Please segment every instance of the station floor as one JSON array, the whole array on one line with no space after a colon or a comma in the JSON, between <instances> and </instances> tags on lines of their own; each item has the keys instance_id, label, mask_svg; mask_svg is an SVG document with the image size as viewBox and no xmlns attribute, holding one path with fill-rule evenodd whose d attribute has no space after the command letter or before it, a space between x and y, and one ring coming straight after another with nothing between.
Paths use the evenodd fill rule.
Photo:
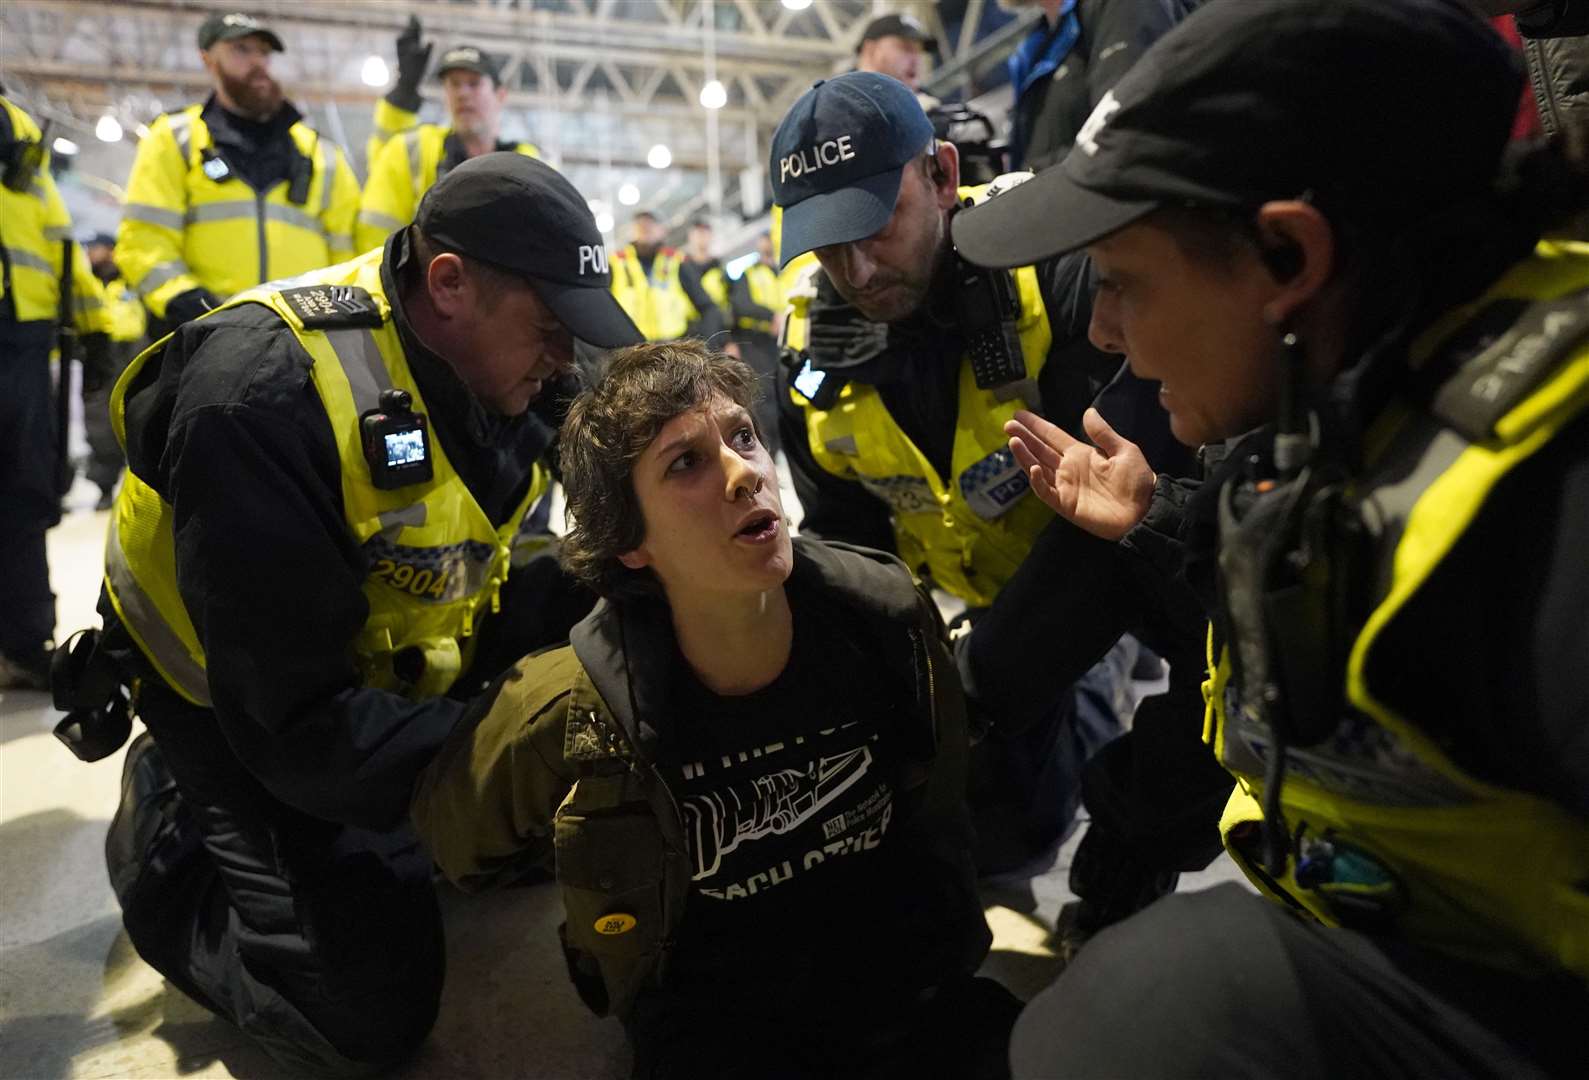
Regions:
<instances>
[{"instance_id":1,"label":"station floor","mask_svg":"<svg viewBox=\"0 0 1589 1080\"><path fill-rule=\"evenodd\" d=\"M90 766L76 761L50 734L59 717L44 694L0 690L0 1079L234 1077L267 1080L288 1075L229 1024L210 1015L140 961L127 940L105 876L101 845L117 802L122 753ZM439 1020L420 1056L395 1074L405 1080L508 1077L619 1080L628 1075L628 1054L619 1024L590 1015L572 990L555 940L561 905L554 886L544 885L470 897L441 886L448 938L448 976ZM1050 942L1055 916L1069 898L1065 877L1080 831L1064 846L1053 869L1017 885L983 890L995 942L984 970L1025 998L1039 991L1057 973ZM69 512L48 539L60 635L94 623L107 512L92 511L97 489L81 480L68 498ZM1223 856L1209 870L1182 878L1181 890L1195 890L1241 876Z\"/></svg>"}]
</instances>

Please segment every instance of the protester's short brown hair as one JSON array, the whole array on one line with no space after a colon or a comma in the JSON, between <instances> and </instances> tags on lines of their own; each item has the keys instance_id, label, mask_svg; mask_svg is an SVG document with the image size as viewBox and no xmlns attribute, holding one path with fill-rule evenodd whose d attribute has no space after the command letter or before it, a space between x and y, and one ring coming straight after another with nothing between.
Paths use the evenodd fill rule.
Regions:
<instances>
[{"instance_id":1,"label":"protester's short brown hair","mask_svg":"<svg viewBox=\"0 0 1589 1080\"><path fill-rule=\"evenodd\" d=\"M575 400L560 430L559 455L570 526L561 546L561 560L568 571L599 594L611 598L660 594L660 586L650 570L631 570L621 563L620 556L639 547L645 539L645 525L633 483L633 465L669 421L722 395L747 410L755 424L757 377L742 361L711 351L700 340L636 345L616 353L599 381Z\"/></svg>"}]
</instances>

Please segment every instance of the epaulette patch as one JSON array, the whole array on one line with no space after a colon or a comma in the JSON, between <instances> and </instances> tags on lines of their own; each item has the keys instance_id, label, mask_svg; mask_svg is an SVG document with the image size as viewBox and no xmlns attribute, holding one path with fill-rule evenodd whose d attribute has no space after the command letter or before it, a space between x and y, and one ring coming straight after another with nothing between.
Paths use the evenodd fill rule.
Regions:
<instances>
[{"instance_id":1,"label":"epaulette patch","mask_svg":"<svg viewBox=\"0 0 1589 1080\"><path fill-rule=\"evenodd\" d=\"M306 329L326 329L352 327L379 328L383 321L380 307L368 291L360 287L345 285L311 285L281 291L280 295L298 317Z\"/></svg>"},{"instance_id":2,"label":"epaulette patch","mask_svg":"<svg viewBox=\"0 0 1589 1080\"><path fill-rule=\"evenodd\" d=\"M587 709L571 708L566 719L564 757L571 762L584 762L629 757L627 747L617 734L592 711Z\"/></svg>"},{"instance_id":3,"label":"epaulette patch","mask_svg":"<svg viewBox=\"0 0 1589 1080\"><path fill-rule=\"evenodd\" d=\"M1468 332L1460 336L1470 339L1465 350L1459 342L1459 368L1437 389L1431 409L1439 420L1472 441L1486 440L1493 434L1496 423L1539 386L1589 334L1589 294L1581 291L1554 299L1529 304L1511 318L1503 331L1481 335L1476 342ZM1483 311L1469 325L1483 328L1489 321ZM1499 312L1520 302L1500 301Z\"/></svg>"}]
</instances>

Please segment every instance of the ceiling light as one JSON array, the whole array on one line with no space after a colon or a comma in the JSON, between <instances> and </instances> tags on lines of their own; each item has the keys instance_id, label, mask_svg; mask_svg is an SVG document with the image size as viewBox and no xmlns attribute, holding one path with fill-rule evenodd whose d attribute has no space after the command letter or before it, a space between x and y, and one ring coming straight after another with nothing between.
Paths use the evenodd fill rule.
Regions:
<instances>
[{"instance_id":1,"label":"ceiling light","mask_svg":"<svg viewBox=\"0 0 1589 1080\"><path fill-rule=\"evenodd\" d=\"M112 143L120 141L123 135L123 128L114 116L107 113L99 118L95 127L95 135L103 142Z\"/></svg>"},{"instance_id":2,"label":"ceiling light","mask_svg":"<svg viewBox=\"0 0 1589 1080\"><path fill-rule=\"evenodd\" d=\"M372 54L364 60L361 70L361 79L364 84L371 87L383 87L389 82L390 76L388 65L381 56Z\"/></svg>"},{"instance_id":3,"label":"ceiling light","mask_svg":"<svg viewBox=\"0 0 1589 1080\"><path fill-rule=\"evenodd\" d=\"M619 189L617 195L618 201L625 206L635 206L640 200L640 192L638 186L631 182L626 182Z\"/></svg>"},{"instance_id":4,"label":"ceiling light","mask_svg":"<svg viewBox=\"0 0 1589 1080\"><path fill-rule=\"evenodd\" d=\"M76 143L63 137L57 137L53 143L53 148L55 152L64 156L71 156L77 154L80 148Z\"/></svg>"},{"instance_id":5,"label":"ceiling light","mask_svg":"<svg viewBox=\"0 0 1589 1080\"><path fill-rule=\"evenodd\" d=\"M725 87L721 81L714 79L705 83L700 92L699 99L701 105L706 108L714 110L724 107L727 102L727 95Z\"/></svg>"},{"instance_id":6,"label":"ceiling light","mask_svg":"<svg viewBox=\"0 0 1589 1080\"><path fill-rule=\"evenodd\" d=\"M672 162L671 150L664 144L659 143L652 146L647 155L647 162L652 168L660 170L668 168Z\"/></svg>"},{"instance_id":7,"label":"ceiling light","mask_svg":"<svg viewBox=\"0 0 1589 1080\"><path fill-rule=\"evenodd\" d=\"M810 7L812 0L782 0L782 5L787 9L791 11L800 11Z\"/></svg>"},{"instance_id":8,"label":"ceiling light","mask_svg":"<svg viewBox=\"0 0 1589 1080\"><path fill-rule=\"evenodd\" d=\"M611 213L603 211L595 216L595 223L599 231L603 233L608 233L612 232L615 226L614 216Z\"/></svg>"}]
</instances>

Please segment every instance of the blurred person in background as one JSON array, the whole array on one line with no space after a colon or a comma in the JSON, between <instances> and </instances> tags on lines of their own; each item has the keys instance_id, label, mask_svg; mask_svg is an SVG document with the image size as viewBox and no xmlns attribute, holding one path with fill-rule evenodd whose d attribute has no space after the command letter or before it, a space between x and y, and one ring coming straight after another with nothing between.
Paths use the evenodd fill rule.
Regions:
<instances>
[{"instance_id":1,"label":"blurred person in background","mask_svg":"<svg viewBox=\"0 0 1589 1080\"><path fill-rule=\"evenodd\" d=\"M272 54L285 50L281 37L256 18L243 12L214 12L201 24L196 41L214 90L204 102L158 117L139 143L126 193L115 258L127 282L137 291L153 319L155 337L214 308L242 289L335 264L354 254L353 230L360 188L340 148L308 126L269 71Z\"/></svg>"}]
</instances>

